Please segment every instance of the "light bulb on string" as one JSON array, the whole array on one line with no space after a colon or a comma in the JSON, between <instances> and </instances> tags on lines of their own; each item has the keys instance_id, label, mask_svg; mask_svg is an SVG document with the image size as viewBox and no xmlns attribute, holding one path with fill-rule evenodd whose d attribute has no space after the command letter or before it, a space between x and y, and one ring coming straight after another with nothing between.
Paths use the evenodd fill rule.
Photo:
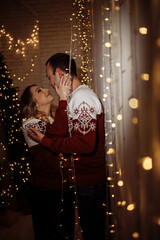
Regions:
<instances>
[{"instance_id":1,"label":"light bulb on string","mask_svg":"<svg viewBox=\"0 0 160 240\"><path fill-rule=\"evenodd\" d=\"M111 47L111 43L110 42L106 42L105 45L105 47L110 48Z\"/></svg>"},{"instance_id":2,"label":"light bulb on string","mask_svg":"<svg viewBox=\"0 0 160 240\"><path fill-rule=\"evenodd\" d=\"M122 118L122 114L118 114L117 116L117 120L120 120L118 121L122 120L123 116Z\"/></svg>"},{"instance_id":3,"label":"light bulb on string","mask_svg":"<svg viewBox=\"0 0 160 240\"><path fill-rule=\"evenodd\" d=\"M143 35L146 35L148 31L149 30L145 27L141 27L140 29L139 27L139 33Z\"/></svg>"},{"instance_id":4,"label":"light bulb on string","mask_svg":"<svg viewBox=\"0 0 160 240\"><path fill-rule=\"evenodd\" d=\"M132 203L128 205L127 208L128 211L133 211L135 208L135 203Z\"/></svg>"},{"instance_id":5,"label":"light bulb on string","mask_svg":"<svg viewBox=\"0 0 160 240\"><path fill-rule=\"evenodd\" d=\"M140 75L140 79L145 81L149 81L149 74L148 73L144 73Z\"/></svg>"},{"instance_id":6,"label":"light bulb on string","mask_svg":"<svg viewBox=\"0 0 160 240\"><path fill-rule=\"evenodd\" d=\"M139 238L139 233L137 232L133 232L132 235L132 237L136 239Z\"/></svg>"},{"instance_id":7,"label":"light bulb on string","mask_svg":"<svg viewBox=\"0 0 160 240\"><path fill-rule=\"evenodd\" d=\"M131 98L129 101L129 106L133 109L139 108L138 107L138 99L134 98Z\"/></svg>"},{"instance_id":8,"label":"light bulb on string","mask_svg":"<svg viewBox=\"0 0 160 240\"><path fill-rule=\"evenodd\" d=\"M137 117L133 117L132 119L132 123L135 125L138 124L138 118Z\"/></svg>"}]
</instances>

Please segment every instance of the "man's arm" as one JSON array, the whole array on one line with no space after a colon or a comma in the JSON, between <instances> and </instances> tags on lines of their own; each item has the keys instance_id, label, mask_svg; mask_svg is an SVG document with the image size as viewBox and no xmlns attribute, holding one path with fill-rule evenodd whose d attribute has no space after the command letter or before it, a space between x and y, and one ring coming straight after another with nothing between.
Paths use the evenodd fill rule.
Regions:
<instances>
[{"instance_id":1,"label":"man's arm","mask_svg":"<svg viewBox=\"0 0 160 240\"><path fill-rule=\"evenodd\" d=\"M50 137L55 136L53 135L63 136L67 134L68 126L68 120L66 108L67 106L67 97L69 89L68 88L69 75L67 74L65 74L61 79L59 84L59 88L56 84L55 89L60 98L58 107L55 113L55 116L54 121L52 125L48 124L47 127L46 131L46 135Z\"/></svg>"},{"instance_id":2,"label":"man's arm","mask_svg":"<svg viewBox=\"0 0 160 240\"><path fill-rule=\"evenodd\" d=\"M55 113L55 115L54 122L52 124L48 124L47 127L45 135L51 137L56 136L54 135L62 136L66 135L68 131L68 120L66 107L67 105L67 101L63 100L61 100L60 102L59 100L59 105Z\"/></svg>"},{"instance_id":3,"label":"man's arm","mask_svg":"<svg viewBox=\"0 0 160 240\"><path fill-rule=\"evenodd\" d=\"M75 133L74 134L72 137L55 137L49 138L47 137L43 134L34 129L30 129L35 133L28 132L28 134L31 138L45 146L51 149L51 151L55 152L70 153L80 153L78 154L85 153L89 153L93 152L94 149L96 144L96 131L91 131L86 134L80 134L79 132Z\"/></svg>"}]
</instances>

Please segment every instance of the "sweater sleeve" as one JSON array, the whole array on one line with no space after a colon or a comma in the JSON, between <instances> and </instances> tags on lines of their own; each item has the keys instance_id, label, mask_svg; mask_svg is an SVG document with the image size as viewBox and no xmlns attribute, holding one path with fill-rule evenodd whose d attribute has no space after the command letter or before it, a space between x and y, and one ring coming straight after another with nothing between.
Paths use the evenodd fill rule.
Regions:
<instances>
[{"instance_id":1,"label":"sweater sleeve","mask_svg":"<svg viewBox=\"0 0 160 240\"><path fill-rule=\"evenodd\" d=\"M72 153L80 153L78 154L85 153L90 153L94 150L96 142L96 129L95 131L91 131L89 132L84 135L77 131L73 133L74 134L70 137L57 137L49 138L45 136L43 137L42 141L42 145L43 145L50 148L53 152ZM96 121L93 121L94 125L96 125Z\"/></svg>"},{"instance_id":2,"label":"sweater sleeve","mask_svg":"<svg viewBox=\"0 0 160 240\"><path fill-rule=\"evenodd\" d=\"M63 137L57 138L59 137L48 138L45 136L43 137L42 142L43 145L50 148L53 152L72 153L77 153L81 154L86 153L92 153L94 150L96 146L98 118L103 115L102 111L102 107L96 95L91 92L87 90L85 91L88 91L84 94L85 89L83 89L83 91L76 93L69 104L69 126L71 133L71 137Z\"/></svg>"},{"instance_id":3,"label":"sweater sleeve","mask_svg":"<svg viewBox=\"0 0 160 240\"><path fill-rule=\"evenodd\" d=\"M63 136L67 134L68 126L68 121L66 108L67 104L67 101L63 100L59 101L59 104L57 109L56 109L54 121L52 124L47 124L47 127L45 135L51 137L53 137L57 135L59 136Z\"/></svg>"}]
</instances>

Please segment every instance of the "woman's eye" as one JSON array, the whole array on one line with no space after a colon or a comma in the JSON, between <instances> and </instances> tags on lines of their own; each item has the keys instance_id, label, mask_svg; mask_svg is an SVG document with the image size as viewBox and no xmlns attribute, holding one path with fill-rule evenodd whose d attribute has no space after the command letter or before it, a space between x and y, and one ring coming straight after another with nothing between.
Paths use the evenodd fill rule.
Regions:
<instances>
[{"instance_id":1,"label":"woman's eye","mask_svg":"<svg viewBox=\"0 0 160 240\"><path fill-rule=\"evenodd\" d=\"M42 91L43 90L39 89L37 91L38 93Z\"/></svg>"}]
</instances>

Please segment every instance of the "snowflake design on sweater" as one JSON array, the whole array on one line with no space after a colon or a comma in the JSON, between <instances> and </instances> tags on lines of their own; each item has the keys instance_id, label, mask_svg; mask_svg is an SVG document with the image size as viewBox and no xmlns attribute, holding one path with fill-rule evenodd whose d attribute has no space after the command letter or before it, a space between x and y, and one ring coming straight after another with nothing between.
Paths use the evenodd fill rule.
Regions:
<instances>
[{"instance_id":1,"label":"snowflake design on sweater","mask_svg":"<svg viewBox=\"0 0 160 240\"><path fill-rule=\"evenodd\" d=\"M78 120L74 122L74 130L78 131L85 135L87 133L90 131L95 131L96 127L96 124L92 121L93 119L92 115L95 114L95 110L94 107L88 106L90 105L85 102L83 102L76 108L75 108L73 113L74 115L74 119Z\"/></svg>"},{"instance_id":2,"label":"snowflake design on sweater","mask_svg":"<svg viewBox=\"0 0 160 240\"><path fill-rule=\"evenodd\" d=\"M26 124L25 128L27 131L31 129L29 128L34 128L44 134L45 134L46 130L46 127L47 123L43 121L41 121L37 122L35 124L35 122L27 124Z\"/></svg>"}]
</instances>

